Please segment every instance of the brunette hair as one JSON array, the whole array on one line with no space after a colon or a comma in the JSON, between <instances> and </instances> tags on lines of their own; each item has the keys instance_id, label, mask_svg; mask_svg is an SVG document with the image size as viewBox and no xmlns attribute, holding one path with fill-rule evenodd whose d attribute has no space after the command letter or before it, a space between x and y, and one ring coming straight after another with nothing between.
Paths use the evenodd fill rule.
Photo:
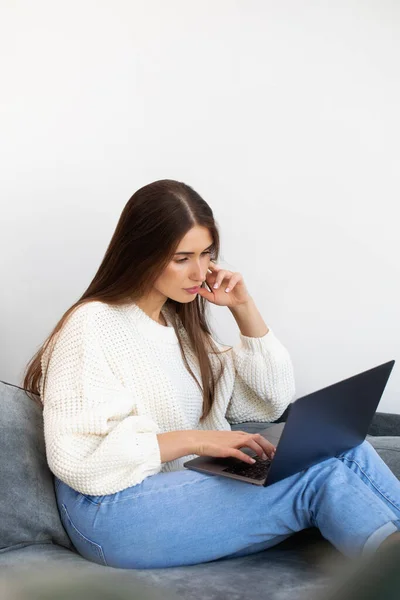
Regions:
<instances>
[{"instance_id":1,"label":"brunette hair","mask_svg":"<svg viewBox=\"0 0 400 600\"><path fill-rule=\"evenodd\" d=\"M66 311L27 366L23 378L23 387L29 396L41 406L40 395L40 385L42 376L41 357L72 312L87 302L100 301L115 306L133 302L149 293L154 283L174 256L180 241L190 229L197 225L208 228L213 240L211 249L213 260L217 260L220 249L219 233L211 208L193 188L182 182L167 179L155 181L137 190L125 205L103 259L90 285L80 298ZM212 333L206 319L206 300L198 294L192 302L180 303L169 298L165 303L173 308L172 315L177 315L186 332L193 351L198 360L202 382L201 386L192 370L184 353L179 321L174 317L173 323L179 342L182 357L186 367L203 394L203 408L201 420L206 418L212 408L215 388L223 372L222 362L219 358L221 368L216 379L211 366L208 352L221 353L212 340Z\"/></svg>"}]
</instances>

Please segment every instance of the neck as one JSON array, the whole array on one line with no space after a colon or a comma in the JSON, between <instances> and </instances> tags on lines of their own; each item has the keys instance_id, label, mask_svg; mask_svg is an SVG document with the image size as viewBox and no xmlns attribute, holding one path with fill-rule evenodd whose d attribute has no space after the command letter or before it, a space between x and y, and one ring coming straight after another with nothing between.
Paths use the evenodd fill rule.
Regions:
<instances>
[{"instance_id":1,"label":"neck","mask_svg":"<svg viewBox=\"0 0 400 600\"><path fill-rule=\"evenodd\" d=\"M156 299L147 298L145 299L141 298L141 299L135 301L136 305L150 318L158 323L162 325L167 326L165 319L161 312L165 304L165 297L163 297L161 301L160 298Z\"/></svg>"}]
</instances>

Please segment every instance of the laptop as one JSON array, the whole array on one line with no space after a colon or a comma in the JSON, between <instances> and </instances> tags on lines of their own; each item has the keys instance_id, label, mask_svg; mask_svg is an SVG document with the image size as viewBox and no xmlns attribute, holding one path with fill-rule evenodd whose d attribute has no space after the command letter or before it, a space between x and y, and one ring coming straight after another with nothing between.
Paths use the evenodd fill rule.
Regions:
<instances>
[{"instance_id":1,"label":"laptop","mask_svg":"<svg viewBox=\"0 0 400 600\"><path fill-rule=\"evenodd\" d=\"M266 487L358 445L365 440L368 430L396 360L392 360L300 398L290 405L286 423L274 424L258 432L277 448L273 459L262 460L251 448L243 447L239 450L256 459L256 463L249 464L235 457L214 457L200 456L184 463L183 467L201 472L231 478L255 485Z\"/></svg>"}]
</instances>

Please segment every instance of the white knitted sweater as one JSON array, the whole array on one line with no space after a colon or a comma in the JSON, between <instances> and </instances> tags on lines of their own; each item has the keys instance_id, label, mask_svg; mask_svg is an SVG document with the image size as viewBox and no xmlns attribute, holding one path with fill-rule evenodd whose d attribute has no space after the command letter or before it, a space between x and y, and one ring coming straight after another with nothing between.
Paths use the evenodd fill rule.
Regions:
<instances>
[{"instance_id":1,"label":"white knitted sweater","mask_svg":"<svg viewBox=\"0 0 400 600\"><path fill-rule=\"evenodd\" d=\"M151 318L134 303L119 308L96 301L80 306L57 334L43 396L43 377L40 390L43 407L44 428L47 462L54 475L82 494L101 495L111 494L137 484L153 474L183 469L183 463L197 455L192 454L161 464L157 433L188 429L231 430L230 424L251 421L271 422L277 419L293 399L295 390L293 369L289 353L271 330L264 337L252 338L239 333L240 341L232 349L220 355L225 365L224 373L217 386L212 410L206 419L200 424L203 400L201 392L184 365L175 331L172 325L170 309L164 306L162 312L169 327L163 326ZM186 357L201 384L200 369L188 342L187 335L179 319L180 330L184 336ZM220 367L216 355L210 353L212 367L217 374ZM49 347L42 357L42 373L48 364ZM220 349L226 348L216 342Z\"/></svg>"}]
</instances>

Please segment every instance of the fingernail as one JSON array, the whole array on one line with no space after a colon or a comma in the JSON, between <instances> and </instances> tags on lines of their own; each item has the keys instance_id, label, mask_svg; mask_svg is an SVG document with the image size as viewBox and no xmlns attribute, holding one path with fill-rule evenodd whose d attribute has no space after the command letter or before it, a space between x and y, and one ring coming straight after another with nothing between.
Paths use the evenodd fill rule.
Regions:
<instances>
[{"instance_id":1,"label":"fingernail","mask_svg":"<svg viewBox=\"0 0 400 600\"><path fill-rule=\"evenodd\" d=\"M217 283L215 283L213 287L214 289L218 288L219 284Z\"/></svg>"},{"instance_id":2,"label":"fingernail","mask_svg":"<svg viewBox=\"0 0 400 600\"><path fill-rule=\"evenodd\" d=\"M229 286L228 288L225 289L225 292L229 292L230 290Z\"/></svg>"},{"instance_id":3,"label":"fingernail","mask_svg":"<svg viewBox=\"0 0 400 600\"><path fill-rule=\"evenodd\" d=\"M256 460L252 458L251 457L251 462L254 463L256 462Z\"/></svg>"},{"instance_id":4,"label":"fingernail","mask_svg":"<svg viewBox=\"0 0 400 600\"><path fill-rule=\"evenodd\" d=\"M262 455L262 459L265 460L267 459L267 456L264 452Z\"/></svg>"}]
</instances>

